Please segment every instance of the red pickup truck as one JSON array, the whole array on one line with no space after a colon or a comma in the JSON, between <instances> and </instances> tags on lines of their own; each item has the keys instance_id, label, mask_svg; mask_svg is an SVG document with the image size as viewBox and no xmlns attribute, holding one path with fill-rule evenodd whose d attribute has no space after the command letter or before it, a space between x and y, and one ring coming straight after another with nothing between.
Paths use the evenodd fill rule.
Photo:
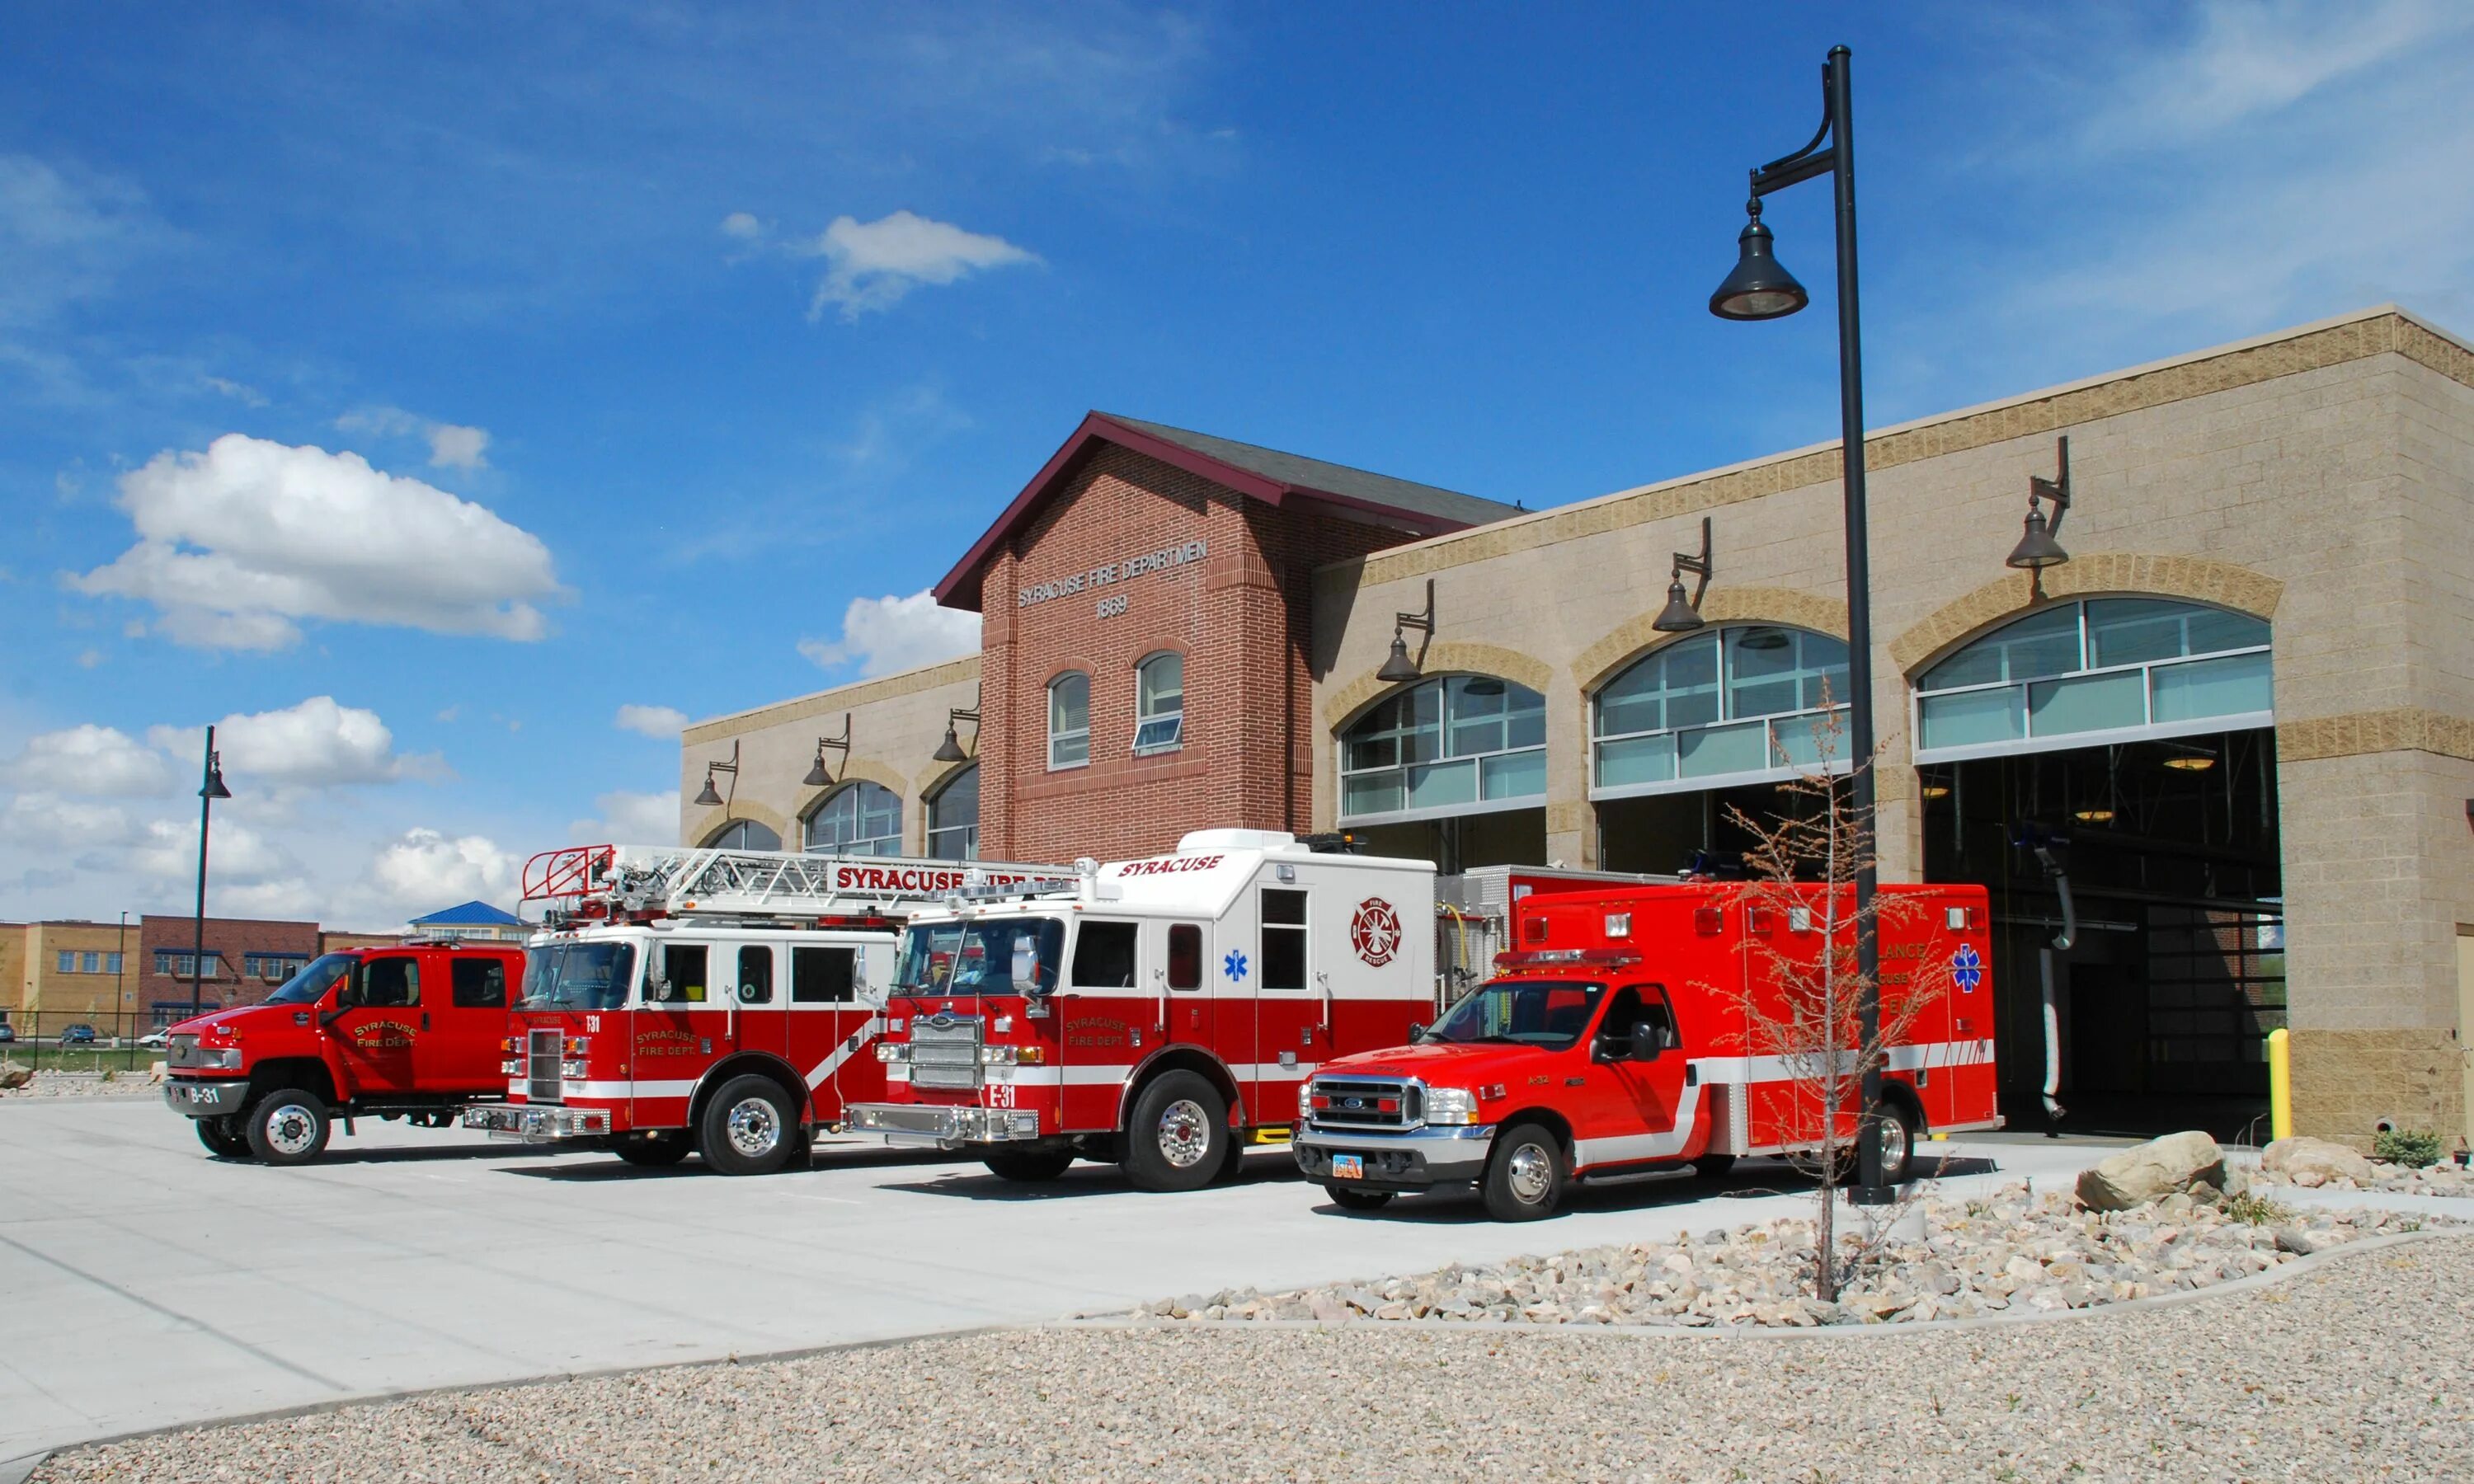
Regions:
<instances>
[{"instance_id":1,"label":"red pickup truck","mask_svg":"<svg viewBox=\"0 0 2474 1484\"><path fill-rule=\"evenodd\" d=\"M452 1128L465 1106L505 1098L508 1084L501 1069L510 1006L520 997L525 952L520 945L429 942L340 950L320 956L260 1003L216 1011L173 1026L168 1046L167 1105L193 1119L200 1140L213 1155L289 1165L306 1162L324 1152L336 1118L402 1117L417 1127Z\"/></svg>"},{"instance_id":2,"label":"red pickup truck","mask_svg":"<svg viewBox=\"0 0 2474 1484\"><path fill-rule=\"evenodd\" d=\"M1499 976L1474 989L1411 1045L1325 1061L1301 1089L1293 1150L1301 1171L1346 1210L1376 1209L1398 1193L1474 1185L1497 1220L1535 1219L1554 1212L1571 1182L1687 1166L1715 1175L1745 1155L1802 1154L1822 1142L1819 1052L1800 1053L1773 1028L1792 1020L1788 970L1818 963L1826 928L1834 921L1843 936L1850 904L1843 891L1833 916L1819 887L1803 889L1799 905L1738 885L1689 883L1529 899L1516 910L1516 949L1498 954ZM1997 1127L1989 919L1983 887L1885 884L1879 934L1884 1023L1902 1028L1886 1044L1881 1100L1871 1112L1887 1179L1904 1180L1918 1135ZM1835 1116L1842 1138L1856 1130L1853 1086Z\"/></svg>"}]
</instances>

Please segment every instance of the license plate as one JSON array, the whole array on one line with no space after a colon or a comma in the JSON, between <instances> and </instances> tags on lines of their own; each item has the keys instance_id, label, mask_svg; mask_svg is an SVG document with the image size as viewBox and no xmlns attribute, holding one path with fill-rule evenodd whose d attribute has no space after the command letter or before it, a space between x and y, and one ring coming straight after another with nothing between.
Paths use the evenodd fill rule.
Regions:
<instances>
[{"instance_id":1,"label":"license plate","mask_svg":"<svg viewBox=\"0 0 2474 1484\"><path fill-rule=\"evenodd\" d=\"M1340 1180L1362 1180L1364 1175L1362 1156L1346 1154L1335 1154L1332 1158L1331 1179Z\"/></svg>"}]
</instances>

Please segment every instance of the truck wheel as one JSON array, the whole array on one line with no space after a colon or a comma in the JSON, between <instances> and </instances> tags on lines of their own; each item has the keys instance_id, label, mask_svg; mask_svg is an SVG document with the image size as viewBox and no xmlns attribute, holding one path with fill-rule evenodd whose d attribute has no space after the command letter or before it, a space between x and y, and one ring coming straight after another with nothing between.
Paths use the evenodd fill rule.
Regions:
<instances>
[{"instance_id":1,"label":"truck wheel","mask_svg":"<svg viewBox=\"0 0 2474 1484\"><path fill-rule=\"evenodd\" d=\"M990 1172L1004 1180L1019 1183L1043 1183L1057 1179L1071 1167L1076 1158L1072 1152L1060 1150L1036 1152L1008 1152L990 1155L983 1161Z\"/></svg>"},{"instance_id":2,"label":"truck wheel","mask_svg":"<svg viewBox=\"0 0 2474 1484\"><path fill-rule=\"evenodd\" d=\"M1123 1168L1135 1187L1150 1191L1181 1191L1198 1189L1209 1183L1222 1169L1230 1137L1224 1100L1205 1079L1192 1071L1173 1070L1151 1082L1136 1099L1129 1121Z\"/></svg>"},{"instance_id":3,"label":"truck wheel","mask_svg":"<svg viewBox=\"0 0 2474 1484\"><path fill-rule=\"evenodd\" d=\"M701 1122L699 1147L707 1165L724 1175L761 1175L780 1171L801 1146L798 1124L782 1088L767 1077L749 1073L732 1080L707 1104Z\"/></svg>"},{"instance_id":4,"label":"truck wheel","mask_svg":"<svg viewBox=\"0 0 2474 1484\"><path fill-rule=\"evenodd\" d=\"M1543 1124L1520 1121L1498 1136L1482 1183L1483 1201L1490 1215L1502 1222L1539 1219L1554 1212L1562 1198L1567 1175L1561 1140Z\"/></svg>"},{"instance_id":5,"label":"truck wheel","mask_svg":"<svg viewBox=\"0 0 2474 1484\"><path fill-rule=\"evenodd\" d=\"M1339 1185L1325 1185L1325 1190L1332 1202L1345 1210L1355 1212L1368 1212L1382 1209L1394 1199L1394 1192L1355 1189Z\"/></svg>"},{"instance_id":6,"label":"truck wheel","mask_svg":"<svg viewBox=\"0 0 2474 1484\"><path fill-rule=\"evenodd\" d=\"M663 1132L621 1136L613 1142L613 1150L624 1162L643 1167L667 1167L678 1164L691 1150L691 1142L682 1131Z\"/></svg>"},{"instance_id":7,"label":"truck wheel","mask_svg":"<svg viewBox=\"0 0 2474 1484\"><path fill-rule=\"evenodd\" d=\"M1692 1161L1692 1166L1697 1176L1706 1179L1719 1179L1731 1172L1736 1161L1736 1157L1733 1155L1718 1154L1703 1156Z\"/></svg>"},{"instance_id":8,"label":"truck wheel","mask_svg":"<svg viewBox=\"0 0 2474 1484\"><path fill-rule=\"evenodd\" d=\"M233 1121L227 1117L194 1119L196 1131L202 1144L216 1157L234 1160L250 1158L252 1151L249 1139L233 1126Z\"/></svg>"},{"instance_id":9,"label":"truck wheel","mask_svg":"<svg viewBox=\"0 0 2474 1484\"><path fill-rule=\"evenodd\" d=\"M1899 1185L1907 1181L1912 1161L1915 1134L1912 1116L1900 1103L1885 1101L1877 1105L1874 1112L1875 1127L1880 1141L1882 1175L1885 1185Z\"/></svg>"},{"instance_id":10,"label":"truck wheel","mask_svg":"<svg viewBox=\"0 0 2474 1484\"><path fill-rule=\"evenodd\" d=\"M322 1098L301 1089L278 1089L261 1097L245 1115L247 1144L258 1159L272 1165L298 1165L315 1159L326 1148L330 1133L330 1120Z\"/></svg>"}]
</instances>

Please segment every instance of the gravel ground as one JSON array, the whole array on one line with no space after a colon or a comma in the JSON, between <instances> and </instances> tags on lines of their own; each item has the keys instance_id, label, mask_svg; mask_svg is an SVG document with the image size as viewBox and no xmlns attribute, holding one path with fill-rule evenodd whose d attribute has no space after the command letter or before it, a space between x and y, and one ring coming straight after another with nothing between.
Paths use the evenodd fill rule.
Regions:
<instances>
[{"instance_id":1,"label":"gravel ground","mask_svg":"<svg viewBox=\"0 0 2474 1484\"><path fill-rule=\"evenodd\" d=\"M2447 1479L2474 1476L2474 1239L2450 1235L2339 1257L2269 1289L2113 1317L1949 1330L1750 1338L1419 1326L1083 1328L997 1332L770 1364L707 1366L362 1406L305 1418L182 1433L61 1455L35 1473L39 1484L72 1480L1212 1479L1394 1480L1415 1478L1736 1480Z\"/></svg>"},{"instance_id":2,"label":"gravel ground","mask_svg":"<svg viewBox=\"0 0 2474 1484\"><path fill-rule=\"evenodd\" d=\"M151 1079L141 1069L106 1079L92 1073L38 1072L28 1086L16 1089L0 1089L0 1100L12 1099L81 1097L162 1097L162 1083Z\"/></svg>"},{"instance_id":3,"label":"gravel ground","mask_svg":"<svg viewBox=\"0 0 2474 1484\"><path fill-rule=\"evenodd\" d=\"M2365 1188L2384 1192L2474 1199L2474 1172L2451 1163L2417 1168L2372 1161L2369 1165L2372 1178L2367 1183L2340 1178L2315 1184L2316 1187L2343 1190ZM2253 1171L2253 1182L2262 1186L2293 1186L2300 1183L2285 1173L2264 1170Z\"/></svg>"}]
</instances>

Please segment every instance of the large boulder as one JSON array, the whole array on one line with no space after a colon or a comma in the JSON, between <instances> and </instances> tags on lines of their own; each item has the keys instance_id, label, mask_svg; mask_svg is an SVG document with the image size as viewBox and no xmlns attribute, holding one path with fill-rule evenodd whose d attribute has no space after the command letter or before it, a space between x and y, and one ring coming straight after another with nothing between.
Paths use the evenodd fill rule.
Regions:
<instances>
[{"instance_id":1,"label":"large boulder","mask_svg":"<svg viewBox=\"0 0 2474 1484\"><path fill-rule=\"evenodd\" d=\"M2369 1160L2352 1148L2332 1141L2305 1137L2292 1137L2274 1141L2263 1152L2262 1168L2285 1176L2296 1186L2315 1187L2341 1179L2363 1187L2371 1185L2374 1175Z\"/></svg>"},{"instance_id":2,"label":"large boulder","mask_svg":"<svg viewBox=\"0 0 2474 1484\"><path fill-rule=\"evenodd\" d=\"M12 1061L0 1061L0 1089L16 1089L28 1086L34 1078L34 1068Z\"/></svg>"},{"instance_id":3,"label":"large boulder","mask_svg":"<svg viewBox=\"0 0 2474 1484\"><path fill-rule=\"evenodd\" d=\"M2075 1190L2082 1205L2099 1211L2126 1210L2176 1193L2205 1193L2212 1198L2224 1185L2225 1169L2222 1152L2211 1136L2199 1131L2189 1131L2161 1137L2118 1153L2079 1175Z\"/></svg>"}]
</instances>

